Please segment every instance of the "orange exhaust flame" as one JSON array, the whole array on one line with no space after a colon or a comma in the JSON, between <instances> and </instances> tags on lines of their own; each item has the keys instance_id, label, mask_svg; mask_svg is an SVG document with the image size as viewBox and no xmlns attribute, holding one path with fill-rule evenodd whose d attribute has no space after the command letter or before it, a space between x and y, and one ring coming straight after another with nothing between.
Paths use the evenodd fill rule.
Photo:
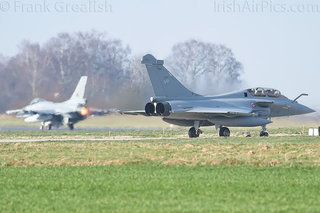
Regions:
<instances>
[{"instance_id":1,"label":"orange exhaust flame","mask_svg":"<svg viewBox=\"0 0 320 213\"><path fill-rule=\"evenodd\" d=\"M89 110L88 107L82 107L80 110L80 115L82 116L86 116L89 114Z\"/></svg>"}]
</instances>

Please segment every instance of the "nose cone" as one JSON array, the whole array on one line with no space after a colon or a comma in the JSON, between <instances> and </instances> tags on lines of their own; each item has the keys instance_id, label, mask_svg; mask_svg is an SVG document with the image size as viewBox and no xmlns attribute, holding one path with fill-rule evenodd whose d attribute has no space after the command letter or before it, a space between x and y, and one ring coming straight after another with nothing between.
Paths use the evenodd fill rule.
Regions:
<instances>
[{"instance_id":1,"label":"nose cone","mask_svg":"<svg viewBox=\"0 0 320 213\"><path fill-rule=\"evenodd\" d=\"M295 108L294 106L295 110L295 113L298 114L306 114L315 112L316 111L306 106L301 104L297 104Z\"/></svg>"}]
</instances>

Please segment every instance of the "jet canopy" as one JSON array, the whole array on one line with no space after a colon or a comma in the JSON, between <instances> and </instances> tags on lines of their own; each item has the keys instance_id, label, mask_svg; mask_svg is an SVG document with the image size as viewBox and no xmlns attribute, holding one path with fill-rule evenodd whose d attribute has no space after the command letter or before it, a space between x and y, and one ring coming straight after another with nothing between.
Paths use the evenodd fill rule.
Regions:
<instances>
[{"instance_id":1,"label":"jet canopy","mask_svg":"<svg viewBox=\"0 0 320 213\"><path fill-rule=\"evenodd\" d=\"M266 88L258 87L256 88L254 88L248 89L248 91L252 96L261 97L270 97L275 98L284 97L279 90L274 89L270 88Z\"/></svg>"},{"instance_id":2,"label":"jet canopy","mask_svg":"<svg viewBox=\"0 0 320 213\"><path fill-rule=\"evenodd\" d=\"M40 102L44 102L46 100L39 98L35 98L37 99L33 99L30 103L30 105L32 105Z\"/></svg>"}]
</instances>

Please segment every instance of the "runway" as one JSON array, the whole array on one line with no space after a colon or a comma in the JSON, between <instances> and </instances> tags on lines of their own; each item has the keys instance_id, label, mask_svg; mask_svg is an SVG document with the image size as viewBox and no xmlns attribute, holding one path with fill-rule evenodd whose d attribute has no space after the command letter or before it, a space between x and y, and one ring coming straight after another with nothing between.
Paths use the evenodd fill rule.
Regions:
<instances>
[{"instance_id":1,"label":"runway","mask_svg":"<svg viewBox=\"0 0 320 213\"><path fill-rule=\"evenodd\" d=\"M160 128L112 128L106 127L102 128L86 127L76 127L73 131L114 131L127 130L131 131L136 130L152 130L150 131L157 130L164 130ZM38 128L40 127L32 126L0 126L0 131L42 131ZM70 131L68 128L64 127L59 127L61 128L50 130L51 131ZM46 131L50 131L48 130L43 130Z\"/></svg>"},{"instance_id":2,"label":"runway","mask_svg":"<svg viewBox=\"0 0 320 213\"><path fill-rule=\"evenodd\" d=\"M78 141L89 141L93 142L95 141L99 142L108 141L136 141L155 140L174 140L179 138L167 137L145 137L147 138L141 137L119 136L116 136L117 137L92 138L85 138L87 137L81 138L49 138L21 139L0 139L0 143L23 143L42 142L64 142L71 141L69 142Z\"/></svg>"},{"instance_id":3,"label":"runway","mask_svg":"<svg viewBox=\"0 0 320 213\"><path fill-rule=\"evenodd\" d=\"M95 137L89 136L81 137L81 135L70 136L65 136L59 137L58 135L53 137L43 136L45 137L38 136L33 138L31 137L26 137L14 139L10 138L6 139L7 138L0 139L0 143L21 143L44 142L50 142L85 141L97 142L110 141L134 141L157 140L171 140L178 139L175 137L153 137L125 136L111 136L107 137L101 136ZM109 127L103 128L80 128L80 127L73 130L72 132L85 132L90 131L96 132L103 131L124 131L122 130L132 131L139 130L137 131L146 130L152 131L155 130L164 130L162 129L154 129L150 128L146 129L136 128L107 128ZM37 131L41 132L38 127L32 126L0 126L0 135L2 131ZM62 128L51 130L50 131L56 132L61 132L69 131L71 132L68 128ZM48 130L44 130L44 132L50 132Z\"/></svg>"}]
</instances>

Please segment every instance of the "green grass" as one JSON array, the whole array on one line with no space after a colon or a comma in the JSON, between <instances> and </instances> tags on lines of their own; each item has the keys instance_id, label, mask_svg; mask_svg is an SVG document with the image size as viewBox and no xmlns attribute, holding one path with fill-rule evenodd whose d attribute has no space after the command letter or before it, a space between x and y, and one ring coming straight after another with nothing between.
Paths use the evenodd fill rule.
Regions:
<instances>
[{"instance_id":1,"label":"green grass","mask_svg":"<svg viewBox=\"0 0 320 213\"><path fill-rule=\"evenodd\" d=\"M147 139L140 141L104 141L94 142L86 141L50 142L16 143L0 143L0 166L76 166L138 164L142 165L146 164L163 165L183 165L196 166L200 165L261 166L293 167L296 166L313 166L320 167L320 137L287 137L253 138L216 138L211 138L193 139L185 138L173 140L171 139L165 139L157 140Z\"/></svg>"},{"instance_id":2,"label":"green grass","mask_svg":"<svg viewBox=\"0 0 320 213\"><path fill-rule=\"evenodd\" d=\"M320 172L318 168L295 168L245 167L203 166L194 167L180 166L130 165L132 166L57 167L0 167L1 180L0 185L0 212L7 212L318 212L320 195Z\"/></svg>"},{"instance_id":3,"label":"green grass","mask_svg":"<svg viewBox=\"0 0 320 213\"><path fill-rule=\"evenodd\" d=\"M257 137L261 128L232 128L233 138L219 138L214 128L203 128L204 134L195 139L188 139L187 134L188 128L170 128L151 125L155 130L77 131L0 131L0 139L34 139L45 138L54 139L81 139L81 141L63 141L20 143L0 143L0 212L198 212L319 212L320 188L320 137L307 137L307 128L296 126L291 128L281 127L271 127L268 131L272 137L266 138ZM89 138L103 138L108 137L129 137L150 138L139 141L113 141L107 140L96 142L88 141ZM253 137L249 138L236 137L243 131L250 131ZM153 137L166 137L160 140L149 139ZM113 123L114 129L119 124ZM173 136L177 139L168 139Z\"/></svg>"}]
</instances>

